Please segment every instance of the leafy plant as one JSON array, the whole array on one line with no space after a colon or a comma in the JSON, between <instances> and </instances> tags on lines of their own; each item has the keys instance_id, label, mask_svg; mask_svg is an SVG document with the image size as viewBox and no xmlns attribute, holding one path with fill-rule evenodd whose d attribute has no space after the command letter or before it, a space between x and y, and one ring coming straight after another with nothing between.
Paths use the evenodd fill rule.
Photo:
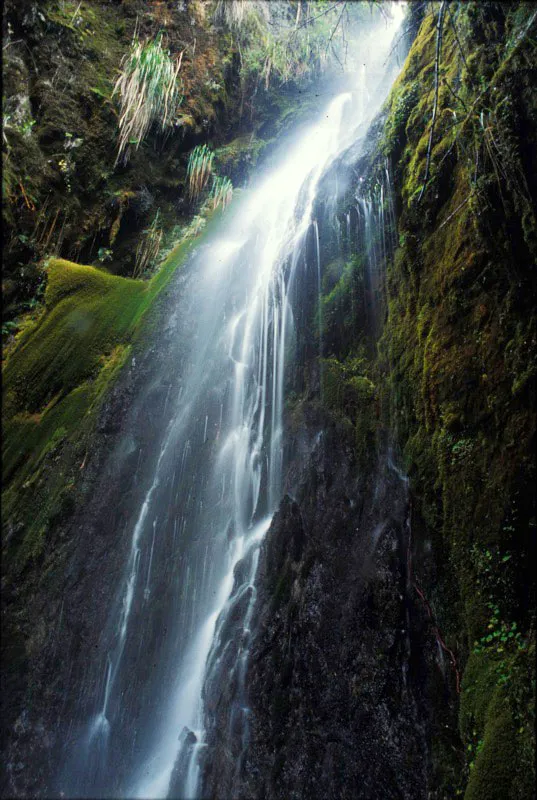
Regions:
<instances>
[{"instance_id":1,"label":"leafy plant","mask_svg":"<svg viewBox=\"0 0 537 800\"><path fill-rule=\"evenodd\" d=\"M162 47L161 35L154 40L144 43L134 39L129 52L123 59L121 72L116 82L112 96L119 95L120 107L118 155L117 153L116 164L123 155L127 161L128 148L130 144L138 148L154 122L163 130L173 124L177 111L183 100L182 83L179 78L183 52L174 62L169 52Z\"/></svg>"},{"instance_id":2,"label":"leafy plant","mask_svg":"<svg viewBox=\"0 0 537 800\"><path fill-rule=\"evenodd\" d=\"M265 0L219 0L215 7L214 18L216 22L227 27L238 40L241 65L241 77L244 83L255 83L256 87L263 81L266 88L274 81L285 83L319 71L325 67L332 58L341 68L346 57L347 43L345 31L350 31L355 24L363 28L369 22L364 3L350 3L339 0L322 2L278 3ZM377 14L373 4L370 9Z\"/></svg>"},{"instance_id":3,"label":"leafy plant","mask_svg":"<svg viewBox=\"0 0 537 800\"><path fill-rule=\"evenodd\" d=\"M189 156L187 171L187 176L189 184L189 193L191 198L195 198L202 192L206 185L212 172L214 152L204 144L196 146Z\"/></svg>"},{"instance_id":4,"label":"leafy plant","mask_svg":"<svg viewBox=\"0 0 537 800\"><path fill-rule=\"evenodd\" d=\"M108 248L101 247L99 248L97 257L100 262L103 263L107 261L111 261L113 256L113 251Z\"/></svg>"}]
</instances>

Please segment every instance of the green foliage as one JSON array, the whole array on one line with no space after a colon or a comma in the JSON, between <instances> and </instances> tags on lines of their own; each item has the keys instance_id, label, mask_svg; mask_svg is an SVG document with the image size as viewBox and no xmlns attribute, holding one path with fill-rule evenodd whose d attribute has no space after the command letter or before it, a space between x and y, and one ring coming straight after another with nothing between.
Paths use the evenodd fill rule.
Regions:
<instances>
[{"instance_id":1,"label":"green foliage","mask_svg":"<svg viewBox=\"0 0 537 800\"><path fill-rule=\"evenodd\" d=\"M334 357L326 358L321 360L322 401L326 408L340 419L349 421L354 429L356 452L359 461L363 467L372 453L377 425L377 389L366 373L370 365L362 352L347 357L343 362Z\"/></svg>"},{"instance_id":2,"label":"green foliage","mask_svg":"<svg viewBox=\"0 0 537 800\"><path fill-rule=\"evenodd\" d=\"M353 29L367 26L379 13L373 4L367 10L362 3L325 3L321 9L318 3L309 2L296 4L257 2L250 0L219 0L215 10L215 21L229 27L238 39L241 62L241 76L244 83L259 85L262 81L267 90L271 82L282 84L316 75L330 64L337 64L340 68L345 61L348 47L346 36L352 35ZM341 24L345 12L344 24Z\"/></svg>"},{"instance_id":3,"label":"green foliage","mask_svg":"<svg viewBox=\"0 0 537 800\"><path fill-rule=\"evenodd\" d=\"M107 261L111 261L113 257L113 252L111 248L100 247L98 251L97 257L99 262L103 263Z\"/></svg>"},{"instance_id":4,"label":"green foliage","mask_svg":"<svg viewBox=\"0 0 537 800\"><path fill-rule=\"evenodd\" d=\"M121 71L112 94L119 94L120 110L119 127L120 131L116 164L123 155L126 161L128 145L134 145L137 149L155 121L163 131L174 123L179 108L183 100L182 85L179 77L182 55L174 62L169 52L162 47L162 39L159 35L155 40L143 43L136 39L132 43L130 50L123 58Z\"/></svg>"},{"instance_id":5,"label":"green foliage","mask_svg":"<svg viewBox=\"0 0 537 800\"><path fill-rule=\"evenodd\" d=\"M364 255L360 254L343 263L338 260L330 263L325 267L324 290L322 300L322 319L323 339L328 350L342 357L348 355L354 348L365 328L364 291Z\"/></svg>"}]
</instances>

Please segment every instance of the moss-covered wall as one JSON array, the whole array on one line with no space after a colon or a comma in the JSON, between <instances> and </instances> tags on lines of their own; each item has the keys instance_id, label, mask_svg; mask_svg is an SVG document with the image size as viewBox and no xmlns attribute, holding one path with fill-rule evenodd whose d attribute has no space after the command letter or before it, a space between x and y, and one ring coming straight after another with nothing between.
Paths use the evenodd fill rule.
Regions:
<instances>
[{"instance_id":1,"label":"moss-covered wall","mask_svg":"<svg viewBox=\"0 0 537 800\"><path fill-rule=\"evenodd\" d=\"M392 165L397 199L399 245L388 275L389 310L379 353L385 376L384 408L398 434L414 493L414 567L463 677L457 704L466 767L462 775L446 769L449 747L439 744L432 758L438 797L495 798L533 797L535 609L534 562L536 548L534 432L537 325L535 255L536 153L531 144L537 135L535 6L528 3L485 3L452 4L444 8L436 116L428 179L424 186L435 89L435 60L440 2L427 10L403 71L391 93L378 163L387 155Z\"/></svg>"}]
</instances>

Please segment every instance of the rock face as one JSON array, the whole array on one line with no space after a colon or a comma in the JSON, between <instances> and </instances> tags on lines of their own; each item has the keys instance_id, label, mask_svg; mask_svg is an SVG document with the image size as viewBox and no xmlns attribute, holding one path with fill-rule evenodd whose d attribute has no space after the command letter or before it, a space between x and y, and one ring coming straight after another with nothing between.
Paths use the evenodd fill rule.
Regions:
<instances>
[{"instance_id":1,"label":"rock face","mask_svg":"<svg viewBox=\"0 0 537 800\"><path fill-rule=\"evenodd\" d=\"M290 466L289 478L292 482L267 535L261 554L247 680L248 724L241 739L233 728L241 700L233 684L216 701L208 685L208 708L214 712L208 739L204 797L330 798L427 798L428 723L423 704L428 671L439 673L422 611L413 602L407 586L408 500L406 484L381 456L367 477L358 475L351 444L337 424L310 438L309 457Z\"/></svg>"}]
</instances>

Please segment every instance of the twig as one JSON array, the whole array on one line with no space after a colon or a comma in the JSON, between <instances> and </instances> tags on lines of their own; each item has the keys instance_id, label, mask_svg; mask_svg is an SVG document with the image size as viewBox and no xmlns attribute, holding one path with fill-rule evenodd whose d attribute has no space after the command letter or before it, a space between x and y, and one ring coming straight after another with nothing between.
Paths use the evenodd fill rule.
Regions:
<instances>
[{"instance_id":1,"label":"twig","mask_svg":"<svg viewBox=\"0 0 537 800\"><path fill-rule=\"evenodd\" d=\"M49 230L49 232L46 240L43 246L44 251L47 248L53 232L56 226L57 220L60 213L60 208L58 208L55 217Z\"/></svg>"},{"instance_id":2,"label":"twig","mask_svg":"<svg viewBox=\"0 0 537 800\"><path fill-rule=\"evenodd\" d=\"M455 99L459 101L462 105L465 110L465 111L469 111L464 101L454 90L446 79L443 79L443 83L447 86L448 89Z\"/></svg>"},{"instance_id":3,"label":"twig","mask_svg":"<svg viewBox=\"0 0 537 800\"><path fill-rule=\"evenodd\" d=\"M26 192L21 181L19 181L19 186L20 188L26 205L29 210L34 211L36 210L36 207L34 203L28 199Z\"/></svg>"},{"instance_id":4,"label":"twig","mask_svg":"<svg viewBox=\"0 0 537 800\"><path fill-rule=\"evenodd\" d=\"M463 202L459 204L455 210L439 225L437 230L439 230L450 221L455 214L470 200L471 194L469 194Z\"/></svg>"},{"instance_id":5,"label":"twig","mask_svg":"<svg viewBox=\"0 0 537 800\"><path fill-rule=\"evenodd\" d=\"M70 24L72 26L80 9L82 2L82 0L80 0L80 1L72 18Z\"/></svg>"},{"instance_id":6,"label":"twig","mask_svg":"<svg viewBox=\"0 0 537 800\"><path fill-rule=\"evenodd\" d=\"M433 630L438 643L441 647L450 657L452 667L455 673L456 685L456 690L457 694L460 694L460 674L457 665L457 660L452 650L445 643L435 622L431 607L422 590L420 589L416 580L414 580L412 584L423 603L430 619L433 624Z\"/></svg>"},{"instance_id":7,"label":"twig","mask_svg":"<svg viewBox=\"0 0 537 800\"><path fill-rule=\"evenodd\" d=\"M336 8L340 5L341 0L337 2L326 10L315 16L309 17L297 27L293 31L291 35L294 35L297 31L306 26L315 20L328 13Z\"/></svg>"},{"instance_id":8,"label":"twig","mask_svg":"<svg viewBox=\"0 0 537 800\"><path fill-rule=\"evenodd\" d=\"M469 76L472 83L473 83L463 49L459 39L457 31L449 3L447 6L450 22L453 29L455 39L457 44L465 66L468 72L468 76Z\"/></svg>"},{"instance_id":9,"label":"twig","mask_svg":"<svg viewBox=\"0 0 537 800\"><path fill-rule=\"evenodd\" d=\"M439 86L439 70L441 51L443 22L447 0L443 0L439 10L437 25L436 50L435 59L435 89L432 118L429 138L427 150L426 168L423 185L418 198L418 203L420 202L429 178L429 173L433 139L437 113Z\"/></svg>"},{"instance_id":10,"label":"twig","mask_svg":"<svg viewBox=\"0 0 537 800\"><path fill-rule=\"evenodd\" d=\"M412 27L409 27L402 32L397 39L388 54L388 55L383 63L383 67L387 64L388 60L393 53L399 45L405 35L412 32Z\"/></svg>"}]
</instances>

